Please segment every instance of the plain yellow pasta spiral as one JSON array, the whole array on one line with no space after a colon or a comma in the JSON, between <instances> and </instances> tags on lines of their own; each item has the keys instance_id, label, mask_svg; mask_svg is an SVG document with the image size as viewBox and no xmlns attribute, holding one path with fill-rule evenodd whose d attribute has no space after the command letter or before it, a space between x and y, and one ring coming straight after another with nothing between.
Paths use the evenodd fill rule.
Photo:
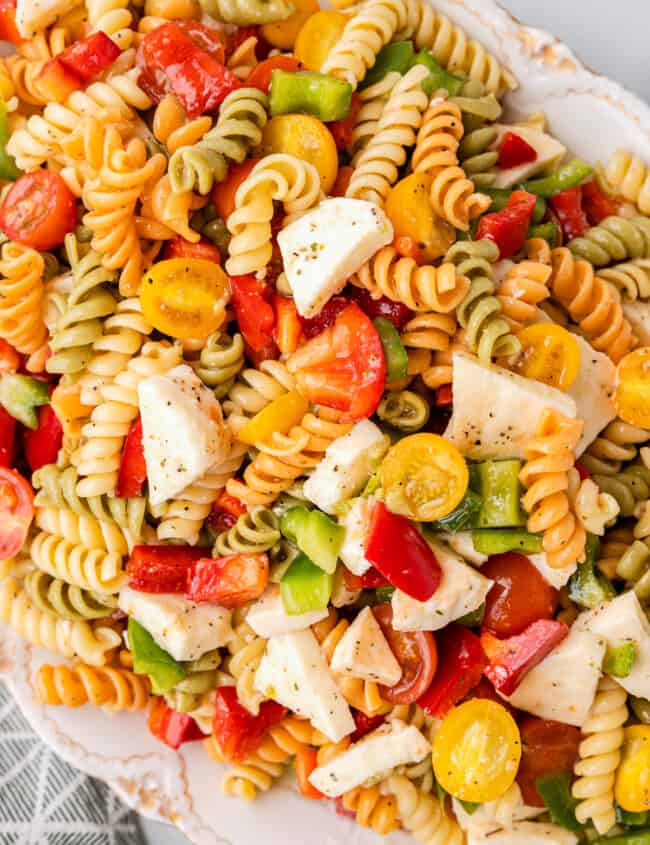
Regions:
<instances>
[{"instance_id":1,"label":"plain yellow pasta spiral","mask_svg":"<svg viewBox=\"0 0 650 845\"><path fill-rule=\"evenodd\" d=\"M44 532L64 538L76 545L81 545L91 549L99 549L116 553L122 556L127 554L129 550L127 540L119 526L113 522L101 521L93 517L75 513L71 508L46 506L37 506L35 514L35 524Z\"/></svg>"},{"instance_id":2,"label":"plain yellow pasta spiral","mask_svg":"<svg viewBox=\"0 0 650 845\"><path fill-rule=\"evenodd\" d=\"M420 791L406 776L392 776L386 781L387 788L395 797L397 802L398 818L405 829L413 834L414 838L423 845L464 845L464 836L456 821L443 810L436 795Z\"/></svg>"},{"instance_id":3,"label":"plain yellow pasta spiral","mask_svg":"<svg viewBox=\"0 0 650 845\"><path fill-rule=\"evenodd\" d=\"M98 667L80 663L73 666L43 664L37 672L36 683L38 699L48 705L76 708L88 703L96 707L104 707L113 710L135 711L144 709L149 701L150 684L147 676L137 674L124 668Z\"/></svg>"},{"instance_id":4,"label":"plain yellow pasta spiral","mask_svg":"<svg viewBox=\"0 0 650 845\"><path fill-rule=\"evenodd\" d=\"M353 164L375 133L385 105L391 92L402 76L396 72L388 72L381 81L368 86L358 93L360 107L355 117L349 150L356 155Z\"/></svg>"},{"instance_id":5,"label":"plain yellow pasta spiral","mask_svg":"<svg viewBox=\"0 0 650 845\"><path fill-rule=\"evenodd\" d=\"M239 702L255 716L259 713L260 704L265 700L265 696L254 687L255 674L266 649L266 639L258 636L245 620L235 622L233 629L233 636L228 645L229 656L226 661L225 669L234 678Z\"/></svg>"},{"instance_id":6,"label":"plain yellow pasta spiral","mask_svg":"<svg viewBox=\"0 0 650 845\"><path fill-rule=\"evenodd\" d=\"M32 355L36 359L40 350L46 345L47 331L43 317L44 294L43 277L45 266L43 257L35 250L14 242L3 244L0 262L0 337L5 339L21 353Z\"/></svg>"},{"instance_id":7,"label":"plain yellow pasta spiral","mask_svg":"<svg viewBox=\"0 0 650 845\"><path fill-rule=\"evenodd\" d=\"M526 260L514 265L508 272L498 288L497 298L501 304L501 310L503 315L508 321L511 331L516 333L529 324L536 321L538 316L538 305L549 297L548 281L552 271L550 266L536 261Z\"/></svg>"},{"instance_id":8,"label":"plain yellow pasta spiral","mask_svg":"<svg viewBox=\"0 0 650 845\"><path fill-rule=\"evenodd\" d=\"M232 429L236 432L247 423L249 419L262 410L272 401L278 398L295 387L295 380L284 362L269 360L261 363L258 368L246 368L240 372L234 384L229 391L223 405Z\"/></svg>"},{"instance_id":9,"label":"plain yellow pasta spiral","mask_svg":"<svg viewBox=\"0 0 650 845\"><path fill-rule=\"evenodd\" d=\"M88 22L90 32L101 31L109 35L116 44L123 50L129 48L132 43L135 34L132 25L133 18L128 0L86 0L86 7L88 11Z\"/></svg>"},{"instance_id":10,"label":"plain yellow pasta spiral","mask_svg":"<svg viewBox=\"0 0 650 845\"><path fill-rule=\"evenodd\" d=\"M605 169L605 177L609 186L616 192L620 194L627 200L635 204L644 215L650 214L650 168L637 156L627 149L618 149L609 160Z\"/></svg>"},{"instance_id":11,"label":"plain yellow pasta spiral","mask_svg":"<svg viewBox=\"0 0 650 845\"><path fill-rule=\"evenodd\" d=\"M100 593L117 593L126 580L122 565L122 556L114 552L107 552L101 549L91 549L69 542L66 538L41 532L36 537L32 543L30 551L33 560L38 568L54 577L62 579L73 585Z\"/></svg>"}]
</instances>

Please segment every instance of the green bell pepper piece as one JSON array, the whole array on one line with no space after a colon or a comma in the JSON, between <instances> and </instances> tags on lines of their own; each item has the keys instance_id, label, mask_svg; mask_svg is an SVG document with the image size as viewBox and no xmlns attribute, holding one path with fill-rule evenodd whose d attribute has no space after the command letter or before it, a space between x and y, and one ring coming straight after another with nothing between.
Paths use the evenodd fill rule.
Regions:
<instances>
[{"instance_id":1,"label":"green bell pepper piece","mask_svg":"<svg viewBox=\"0 0 650 845\"><path fill-rule=\"evenodd\" d=\"M482 623L484 618L486 607L485 601L479 607L456 620L458 623L470 628L479 627Z\"/></svg>"},{"instance_id":2,"label":"green bell pepper piece","mask_svg":"<svg viewBox=\"0 0 650 845\"><path fill-rule=\"evenodd\" d=\"M403 76L412 65L414 53L412 41L401 41L388 44L381 49L377 55L374 65L368 71L359 88L363 89L379 82L390 72L396 72Z\"/></svg>"},{"instance_id":3,"label":"green bell pepper piece","mask_svg":"<svg viewBox=\"0 0 650 845\"><path fill-rule=\"evenodd\" d=\"M21 175L21 171L17 167L13 158L9 154L6 149L10 134L7 116L6 105L0 97L0 178L9 181L14 181Z\"/></svg>"},{"instance_id":4,"label":"green bell pepper piece","mask_svg":"<svg viewBox=\"0 0 650 845\"><path fill-rule=\"evenodd\" d=\"M429 71L429 76L425 78L421 84L423 90L426 95L430 97L435 91L445 89L450 97L460 94L466 80L451 74L438 63L431 52L427 50L422 50L413 57L410 68L417 64L424 65Z\"/></svg>"},{"instance_id":5,"label":"green bell pepper piece","mask_svg":"<svg viewBox=\"0 0 650 845\"><path fill-rule=\"evenodd\" d=\"M593 172L593 168L579 159L574 159L549 176L527 181L523 186L524 190L547 199L560 192L578 186Z\"/></svg>"},{"instance_id":6,"label":"green bell pepper piece","mask_svg":"<svg viewBox=\"0 0 650 845\"><path fill-rule=\"evenodd\" d=\"M617 804L615 803L616 819L619 824L635 827L645 826L650 824L650 811L647 811L635 813L627 811L622 808Z\"/></svg>"},{"instance_id":7,"label":"green bell pepper piece","mask_svg":"<svg viewBox=\"0 0 650 845\"><path fill-rule=\"evenodd\" d=\"M535 225L530 227L528 233L528 238L541 238L549 243L552 248L556 247L557 241L558 227L556 223L551 222Z\"/></svg>"},{"instance_id":8,"label":"green bell pepper piece","mask_svg":"<svg viewBox=\"0 0 650 845\"><path fill-rule=\"evenodd\" d=\"M381 604L390 602L395 591L395 587L388 585L376 588L375 591L375 599L377 604Z\"/></svg>"},{"instance_id":9,"label":"green bell pepper piece","mask_svg":"<svg viewBox=\"0 0 650 845\"><path fill-rule=\"evenodd\" d=\"M280 580L280 590L285 612L290 615L297 615L326 608L330 599L333 587L333 575L325 572L317 566L304 554L299 554Z\"/></svg>"},{"instance_id":10,"label":"green bell pepper piece","mask_svg":"<svg viewBox=\"0 0 650 845\"><path fill-rule=\"evenodd\" d=\"M588 534L585 549L585 561L579 564L577 570L569 581L569 598L574 602L585 608L593 608L605 601L612 599L617 594L608 578L603 574L597 571L595 563L599 554L600 542L595 535Z\"/></svg>"},{"instance_id":11,"label":"green bell pepper piece","mask_svg":"<svg viewBox=\"0 0 650 845\"><path fill-rule=\"evenodd\" d=\"M524 530L510 529L477 529L472 532L472 540L475 550L481 554L492 555L515 551L526 553L537 553L543 551L542 539L540 535L530 533Z\"/></svg>"},{"instance_id":12,"label":"green bell pepper piece","mask_svg":"<svg viewBox=\"0 0 650 845\"><path fill-rule=\"evenodd\" d=\"M608 646L603 662L602 671L606 674L616 677L625 678L630 674L636 660L637 654L637 647L635 642L628 642L618 647L614 647Z\"/></svg>"},{"instance_id":13,"label":"green bell pepper piece","mask_svg":"<svg viewBox=\"0 0 650 845\"><path fill-rule=\"evenodd\" d=\"M433 522L429 526L432 531L441 532L454 533L471 528L477 527L478 517L483 505L482 497L472 489L468 489L458 506L449 514L444 517Z\"/></svg>"},{"instance_id":14,"label":"green bell pepper piece","mask_svg":"<svg viewBox=\"0 0 650 845\"><path fill-rule=\"evenodd\" d=\"M399 333L391 321L384 317L378 317L372 320L382 343L386 364L386 382L390 384L406 377L407 373L408 356L400 338Z\"/></svg>"},{"instance_id":15,"label":"green bell pepper piece","mask_svg":"<svg viewBox=\"0 0 650 845\"><path fill-rule=\"evenodd\" d=\"M488 211L490 213L503 210L506 206L513 190L487 187L482 187L480 192L487 195L492 199L492 203ZM539 224L544 218L547 208L545 200L538 195L531 219L532 224Z\"/></svg>"},{"instance_id":16,"label":"green bell pepper piece","mask_svg":"<svg viewBox=\"0 0 650 845\"><path fill-rule=\"evenodd\" d=\"M38 420L35 408L49 403L49 387L46 382L20 374L11 373L4 375L0 381L0 403L10 415L32 430L36 430L38 426Z\"/></svg>"},{"instance_id":17,"label":"green bell pepper piece","mask_svg":"<svg viewBox=\"0 0 650 845\"><path fill-rule=\"evenodd\" d=\"M325 122L334 121L347 117L350 109L352 88L349 83L331 76L310 71L290 72L275 68L271 74L271 80L269 92L269 105L272 116L290 113L304 113L315 117Z\"/></svg>"},{"instance_id":18,"label":"green bell pepper piece","mask_svg":"<svg viewBox=\"0 0 650 845\"><path fill-rule=\"evenodd\" d=\"M335 571L338 559L338 555L345 536L345 529L334 522L325 514L318 510L308 511L305 507L299 506L290 509L283 515L280 526L283 535L296 544L300 550L317 566L326 572L331 574Z\"/></svg>"},{"instance_id":19,"label":"green bell pepper piece","mask_svg":"<svg viewBox=\"0 0 650 845\"><path fill-rule=\"evenodd\" d=\"M184 667L156 643L150 633L131 616L128 623L128 633L129 645L133 655L134 672L142 674L147 674L151 680L153 692L158 695L169 691L187 676L187 672Z\"/></svg>"},{"instance_id":20,"label":"green bell pepper piece","mask_svg":"<svg viewBox=\"0 0 650 845\"><path fill-rule=\"evenodd\" d=\"M461 799L457 799L463 808L465 812L469 815L473 815L481 806L481 802L474 802L466 801Z\"/></svg>"},{"instance_id":21,"label":"green bell pepper piece","mask_svg":"<svg viewBox=\"0 0 650 845\"><path fill-rule=\"evenodd\" d=\"M536 787L549 812L553 822L575 833L579 832L584 828L577 820L575 816L575 809L578 803L571 795L571 774L565 771L559 773L546 776L536 781Z\"/></svg>"},{"instance_id":22,"label":"green bell pepper piece","mask_svg":"<svg viewBox=\"0 0 650 845\"><path fill-rule=\"evenodd\" d=\"M602 837L592 841L591 845L650 845L650 828L644 828L646 829L631 832L612 837Z\"/></svg>"},{"instance_id":23,"label":"green bell pepper piece","mask_svg":"<svg viewBox=\"0 0 650 845\"><path fill-rule=\"evenodd\" d=\"M520 501L522 489L518 478L522 463L518 460L501 460L499 461L485 461L474 465L474 476L477 480L479 490L483 503L478 520L478 527L483 528L494 527L498 528L524 526L526 522L526 516L521 507Z\"/></svg>"}]
</instances>

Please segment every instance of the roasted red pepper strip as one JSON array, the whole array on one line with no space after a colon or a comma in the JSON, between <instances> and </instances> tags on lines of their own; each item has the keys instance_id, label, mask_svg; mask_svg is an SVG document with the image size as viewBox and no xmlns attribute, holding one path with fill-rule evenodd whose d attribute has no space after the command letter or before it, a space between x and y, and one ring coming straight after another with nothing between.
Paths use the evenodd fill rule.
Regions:
<instances>
[{"instance_id":1,"label":"roasted red pepper strip","mask_svg":"<svg viewBox=\"0 0 650 845\"><path fill-rule=\"evenodd\" d=\"M62 426L51 405L46 405L39 408L38 413L38 428L33 431L25 428L23 439L25 456L30 467L33 472L50 463L55 462L62 443L63 433Z\"/></svg>"},{"instance_id":2,"label":"roasted red pepper strip","mask_svg":"<svg viewBox=\"0 0 650 845\"><path fill-rule=\"evenodd\" d=\"M206 238L202 237L199 242L193 243L180 236L177 236L167 242L163 255L163 259L180 258L194 258L211 261L221 264L221 255L217 246L213 244Z\"/></svg>"},{"instance_id":3,"label":"roasted red pepper strip","mask_svg":"<svg viewBox=\"0 0 650 845\"><path fill-rule=\"evenodd\" d=\"M379 587L383 587L390 586L390 582L383 574L373 567L372 567L360 576L356 575L344 567L344 576L345 584L348 590L353 591L364 589L375 589Z\"/></svg>"},{"instance_id":4,"label":"roasted red pepper strip","mask_svg":"<svg viewBox=\"0 0 650 845\"><path fill-rule=\"evenodd\" d=\"M439 661L436 673L428 690L417 702L426 713L437 718L443 718L453 706L466 696L480 681L488 662L478 637L467 628L458 624L452 624L435 635L438 651Z\"/></svg>"},{"instance_id":5,"label":"roasted red pepper strip","mask_svg":"<svg viewBox=\"0 0 650 845\"><path fill-rule=\"evenodd\" d=\"M151 733L160 740L173 749L178 749L184 742L196 741L205 739L205 735L194 720L189 714L176 711L166 705L163 697L156 699L149 713L148 726Z\"/></svg>"},{"instance_id":6,"label":"roasted red pepper strip","mask_svg":"<svg viewBox=\"0 0 650 845\"><path fill-rule=\"evenodd\" d=\"M121 53L120 49L111 38L102 31L98 31L74 43L57 56L58 60L84 83L88 83L109 67Z\"/></svg>"},{"instance_id":7,"label":"roasted red pepper strip","mask_svg":"<svg viewBox=\"0 0 650 845\"><path fill-rule=\"evenodd\" d=\"M560 222L564 236L565 241L569 241L575 238L583 236L589 227L589 222L582 206L582 188L578 186L556 194L549 199L549 203Z\"/></svg>"},{"instance_id":8,"label":"roasted red pepper strip","mask_svg":"<svg viewBox=\"0 0 650 845\"><path fill-rule=\"evenodd\" d=\"M205 549L183 546L157 545L140 545L133 548L125 571L130 578L129 586L142 592L163 593L171 592L184 593L187 585L188 569L205 555Z\"/></svg>"},{"instance_id":9,"label":"roasted red pepper strip","mask_svg":"<svg viewBox=\"0 0 650 845\"><path fill-rule=\"evenodd\" d=\"M16 420L0 405L0 467L10 468L13 462Z\"/></svg>"},{"instance_id":10,"label":"roasted red pepper strip","mask_svg":"<svg viewBox=\"0 0 650 845\"><path fill-rule=\"evenodd\" d=\"M368 734L380 727L385 721L385 716L380 714L378 715L369 716L361 711L353 709L352 713L355 723L355 730L350 737L353 743L358 741Z\"/></svg>"},{"instance_id":11,"label":"roasted red pepper strip","mask_svg":"<svg viewBox=\"0 0 650 845\"><path fill-rule=\"evenodd\" d=\"M521 250L525 242L536 200L535 196L525 191L517 190L510 195L507 205L500 211L484 215L479 222L475 238L477 241L485 238L493 240L499 248L501 259L509 258Z\"/></svg>"},{"instance_id":12,"label":"roasted red pepper strip","mask_svg":"<svg viewBox=\"0 0 650 845\"><path fill-rule=\"evenodd\" d=\"M499 148L499 157L498 166L502 169L508 169L520 166L524 164L535 162L538 157L536 150L523 138L513 132L505 132Z\"/></svg>"},{"instance_id":13,"label":"roasted red pepper strip","mask_svg":"<svg viewBox=\"0 0 650 845\"><path fill-rule=\"evenodd\" d=\"M247 344L254 351L261 351L274 341L272 336L275 325L275 318L273 307L269 301L271 293L265 284L256 279L254 275L230 276L232 296L232 302L240 329Z\"/></svg>"},{"instance_id":14,"label":"roasted red pepper strip","mask_svg":"<svg viewBox=\"0 0 650 845\"><path fill-rule=\"evenodd\" d=\"M501 640L487 630L481 633L481 645L490 662L484 673L499 692L505 695L510 695L514 692L526 673L545 658L569 633L569 628L565 623L555 620L538 620L530 625L520 634Z\"/></svg>"},{"instance_id":15,"label":"roasted red pepper strip","mask_svg":"<svg viewBox=\"0 0 650 845\"><path fill-rule=\"evenodd\" d=\"M606 195L595 181L586 182L582 187L582 206L590 225L595 226L599 225L602 221L608 217L618 214L620 203L614 199Z\"/></svg>"},{"instance_id":16,"label":"roasted red pepper strip","mask_svg":"<svg viewBox=\"0 0 650 845\"><path fill-rule=\"evenodd\" d=\"M388 580L391 584L416 600L424 602L431 598L440 584L442 577L442 570L430 546L416 528L405 518L389 511L383 502L378 502L372 513L365 553L367 558Z\"/></svg>"},{"instance_id":17,"label":"roasted red pepper strip","mask_svg":"<svg viewBox=\"0 0 650 845\"><path fill-rule=\"evenodd\" d=\"M271 700L262 702L257 716L253 716L238 700L235 686L222 686L217 689L215 713L213 723L213 732L220 749L226 759L233 762L238 762L255 753L269 729L280 722L286 715L288 709Z\"/></svg>"},{"instance_id":18,"label":"roasted red pepper strip","mask_svg":"<svg viewBox=\"0 0 650 845\"><path fill-rule=\"evenodd\" d=\"M143 485L147 478L147 472L144 454L142 426L141 420L139 417L131 426L125 441L121 457L116 494L121 498L136 498L142 495Z\"/></svg>"},{"instance_id":19,"label":"roasted red pepper strip","mask_svg":"<svg viewBox=\"0 0 650 845\"><path fill-rule=\"evenodd\" d=\"M237 554L214 559L204 558L194 564L188 574L187 598L196 602L211 602L229 608L239 607L260 597L268 584L269 568L268 556L264 553L257 554Z\"/></svg>"}]
</instances>

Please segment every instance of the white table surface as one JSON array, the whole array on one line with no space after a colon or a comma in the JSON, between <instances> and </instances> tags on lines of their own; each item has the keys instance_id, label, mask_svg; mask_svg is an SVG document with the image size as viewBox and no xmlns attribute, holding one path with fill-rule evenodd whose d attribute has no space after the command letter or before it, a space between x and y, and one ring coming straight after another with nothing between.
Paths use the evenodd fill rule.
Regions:
<instances>
[{"instance_id":1,"label":"white table surface","mask_svg":"<svg viewBox=\"0 0 650 845\"><path fill-rule=\"evenodd\" d=\"M619 81L638 94L650 101L650 0L500 0L508 8L526 24L544 29L556 35L569 44L584 61L594 69ZM148 845L189 845L188 840L176 830L164 825L144 820L143 827ZM215 790L219 786L215 780Z\"/></svg>"}]
</instances>

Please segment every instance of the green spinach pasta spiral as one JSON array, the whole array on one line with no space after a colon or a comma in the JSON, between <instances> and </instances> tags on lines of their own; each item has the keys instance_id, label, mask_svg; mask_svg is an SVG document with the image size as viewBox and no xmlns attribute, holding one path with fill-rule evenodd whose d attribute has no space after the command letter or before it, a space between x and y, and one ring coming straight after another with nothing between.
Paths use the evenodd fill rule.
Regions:
<instances>
[{"instance_id":1,"label":"green spinach pasta spiral","mask_svg":"<svg viewBox=\"0 0 650 845\"><path fill-rule=\"evenodd\" d=\"M600 271L600 277L615 287L620 292L623 302L632 302L638 300L650 300L650 259L636 259L631 261L618 264Z\"/></svg>"},{"instance_id":2,"label":"green spinach pasta spiral","mask_svg":"<svg viewBox=\"0 0 650 845\"><path fill-rule=\"evenodd\" d=\"M217 557L234 554L244 554L265 552L271 549L280 539L279 522L272 510L263 506L254 506L246 513L241 515L232 528L219 534L214 545L213 554Z\"/></svg>"},{"instance_id":3,"label":"green spinach pasta spiral","mask_svg":"<svg viewBox=\"0 0 650 845\"><path fill-rule=\"evenodd\" d=\"M408 390L387 393L381 401L377 409L377 415L381 420L394 428L406 433L413 433L418 431L426 425L429 417L430 411L428 402L418 394Z\"/></svg>"},{"instance_id":4,"label":"green spinach pasta spiral","mask_svg":"<svg viewBox=\"0 0 650 845\"><path fill-rule=\"evenodd\" d=\"M498 150L491 149L498 137L498 131L492 124L499 119L502 109L493 93L487 93L481 82L469 81L464 86L460 96L451 98L451 102L457 105L461 110L465 132L458 149L458 157L465 172L477 188L490 187L496 178L495 170L499 157Z\"/></svg>"},{"instance_id":5,"label":"green spinach pasta spiral","mask_svg":"<svg viewBox=\"0 0 650 845\"><path fill-rule=\"evenodd\" d=\"M117 597L98 593L68 583L41 570L35 570L27 575L24 580L24 588L35 606L44 612L52 614L60 618L73 621L106 618L117 608Z\"/></svg>"},{"instance_id":6,"label":"green spinach pasta spiral","mask_svg":"<svg viewBox=\"0 0 650 845\"><path fill-rule=\"evenodd\" d=\"M595 474L592 478L602 491L614 497L619 504L621 516L630 517L634 515L637 504L650 498L650 471L640 462L636 462L627 466L618 473L607 475Z\"/></svg>"},{"instance_id":7,"label":"green spinach pasta spiral","mask_svg":"<svg viewBox=\"0 0 650 845\"><path fill-rule=\"evenodd\" d=\"M288 0L201 0L201 6L207 14L227 23L243 26L256 25L275 22L284 20L292 14L295 6Z\"/></svg>"},{"instance_id":8,"label":"green spinach pasta spiral","mask_svg":"<svg viewBox=\"0 0 650 845\"><path fill-rule=\"evenodd\" d=\"M238 333L231 336L225 332L217 332L207 339L198 359L192 365L196 373L206 385L212 388L217 399L221 399L227 395L235 383L235 379L244 365L244 345L242 336Z\"/></svg>"},{"instance_id":9,"label":"green spinach pasta spiral","mask_svg":"<svg viewBox=\"0 0 650 845\"><path fill-rule=\"evenodd\" d=\"M193 661L182 663L183 667L187 673L186 677L181 681L169 692L165 694L165 699L168 705L179 712L191 712L199 706L205 694L215 689L217 681L217 671L221 662L221 656L219 650L214 650Z\"/></svg>"},{"instance_id":10,"label":"green spinach pasta spiral","mask_svg":"<svg viewBox=\"0 0 650 845\"><path fill-rule=\"evenodd\" d=\"M631 259L650 258L650 219L645 217L636 217L629 219L618 216L610 216L597 226L591 228L583 236L570 241L569 248L575 257L589 261L596 267L603 267L613 263Z\"/></svg>"}]
</instances>

